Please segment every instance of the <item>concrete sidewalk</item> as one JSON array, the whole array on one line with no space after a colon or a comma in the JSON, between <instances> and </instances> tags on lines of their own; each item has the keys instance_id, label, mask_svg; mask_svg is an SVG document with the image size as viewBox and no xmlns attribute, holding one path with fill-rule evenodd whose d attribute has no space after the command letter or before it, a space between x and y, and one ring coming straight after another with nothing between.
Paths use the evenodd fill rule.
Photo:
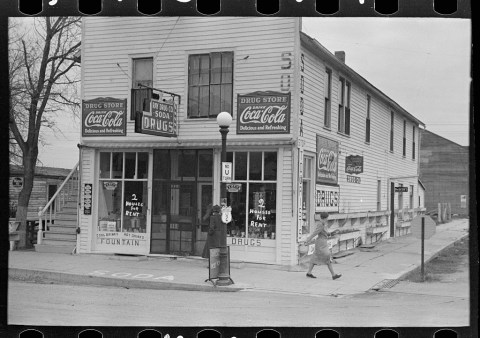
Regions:
<instances>
[{"instance_id":1,"label":"concrete sidewalk","mask_svg":"<svg viewBox=\"0 0 480 338\"><path fill-rule=\"evenodd\" d=\"M207 261L197 258L147 257L137 257L113 255L89 254L72 255L68 254L38 253L34 251L9 251L9 277L17 280L42 281L51 281L61 283L102 285L132 288L169 289L199 291L211 291L232 292L244 290L304 294L316 296L338 296L362 293L371 289L381 289L387 282L398 279L421 264L421 242L411 235L386 240L369 249L357 248L351 251L351 255L336 259L335 271L342 274L342 278L333 281L326 266L316 266L313 271L317 279L306 278L304 268L290 269L262 264L253 264L232 262L230 274L235 283L225 287L215 287L208 280ZM449 223L436 226L436 234L425 242L425 262L429 261L440 252L468 234L469 223L468 219L456 219Z\"/></svg>"}]
</instances>

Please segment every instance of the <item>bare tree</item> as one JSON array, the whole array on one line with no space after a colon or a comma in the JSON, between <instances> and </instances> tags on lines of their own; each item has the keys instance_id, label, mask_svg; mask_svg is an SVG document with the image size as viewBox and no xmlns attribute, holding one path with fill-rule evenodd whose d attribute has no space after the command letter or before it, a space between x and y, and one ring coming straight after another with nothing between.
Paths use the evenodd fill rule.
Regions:
<instances>
[{"instance_id":1,"label":"bare tree","mask_svg":"<svg viewBox=\"0 0 480 338\"><path fill-rule=\"evenodd\" d=\"M28 206L33 186L35 170L38 159L39 145L42 141L41 133L42 127L55 129L55 118L60 114L78 113L79 105L79 98L76 94L76 88L79 81L78 69L80 65L76 56L80 49L81 36L80 17L44 17L42 18L23 18L9 19L9 83L10 87L9 120L11 162L22 164L24 174L24 184L18 198L17 220L21 221L21 230L25 228Z\"/></svg>"}]
</instances>

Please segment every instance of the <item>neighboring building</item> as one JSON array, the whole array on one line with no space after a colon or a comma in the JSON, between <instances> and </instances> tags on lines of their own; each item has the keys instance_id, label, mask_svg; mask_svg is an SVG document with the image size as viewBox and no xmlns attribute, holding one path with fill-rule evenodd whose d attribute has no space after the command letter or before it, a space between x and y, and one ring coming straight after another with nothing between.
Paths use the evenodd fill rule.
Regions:
<instances>
[{"instance_id":1,"label":"neighboring building","mask_svg":"<svg viewBox=\"0 0 480 338\"><path fill-rule=\"evenodd\" d=\"M232 208L233 221L228 225L228 239L232 260L288 265L299 263L298 240L314 230L315 219L322 210L331 213L331 226L360 231L352 244L374 241L370 227L382 224L387 235L394 236L406 213L412 216L418 212L418 130L422 123L346 65L340 52L337 57L301 31L301 19L292 17L258 18L226 18L182 17L178 18L88 17L83 20L82 47L82 81L83 119L81 145L81 188L93 187L92 206L85 208L83 190L77 248L78 253L100 252L146 254L201 255L207 232L209 204L220 204L221 139L215 116L223 110L233 115L227 142L227 160L233 163L232 183L228 187L228 203ZM394 192L401 185L406 192ZM396 217L401 209L403 217Z\"/></svg>"},{"instance_id":2,"label":"neighboring building","mask_svg":"<svg viewBox=\"0 0 480 338\"><path fill-rule=\"evenodd\" d=\"M39 221L38 214L39 208L44 208L47 203L57 190L71 171L71 169L56 168L50 167L36 167L35 170L34 181L27 214L27 220ZM23 186L23 168L16 165L10 165L9 201L17 206L18 196Z\"/></svg>"},{"instance_id":3,"label":"neighboring building","mask_svg":"<svg viewBox=\"0 0 480 338\"><path fill-rule=\"evenodd\" d=\"M451 207L451 213L464 216L468 216L469 212L468 204L469 194L469 150L467 146L462 146L433 133L425 129L421 134L420 161L420 179L425 185L425 206L428 212L438 212L438 203L450 203Z\"/></svg>"}]
</instances>

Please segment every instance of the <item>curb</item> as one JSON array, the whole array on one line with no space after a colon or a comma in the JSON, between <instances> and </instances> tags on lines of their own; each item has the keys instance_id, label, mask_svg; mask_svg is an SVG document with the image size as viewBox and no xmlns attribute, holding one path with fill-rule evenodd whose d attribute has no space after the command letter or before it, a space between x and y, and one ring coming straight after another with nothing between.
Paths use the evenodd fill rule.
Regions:
<instances>
[{"instance_id":1,"label":"curb","mask_svg":"<svg viewBox=\"0 0 480 338\"><path fill-rule=\"evenodd\" d=\"M437 257L443 252L448 249L452 247L457 243L469 237L469 233L466 233L455 241L444 247L435 253L430 256L429 258L424 261L424 265L428 264L429 262ZM401 280L403 280L407 278L412 274L416 273L417 272L421 269L421 265L417 265L412 269L404 273L396 279Z\"/></svg>"},{"instance_id":2,"label":"curb","mask_svg":"<svg viewBox=\"0 0 480 338\"><path fill-rule=\"evenodd\" d=\"M236 292L246 289L243 287L238 287L234 285L218 287L208 284L204 285L200 284L196 284L176 283L160 281L155 282L149 281L110 278L98 276L65 273L48 271L34 270L14 268L9 268L9 279L32 282L43 283L47 282L65 284L106 286L128 288L166 290L197 291L210 292Z\"/></svg>"}]
</instances>

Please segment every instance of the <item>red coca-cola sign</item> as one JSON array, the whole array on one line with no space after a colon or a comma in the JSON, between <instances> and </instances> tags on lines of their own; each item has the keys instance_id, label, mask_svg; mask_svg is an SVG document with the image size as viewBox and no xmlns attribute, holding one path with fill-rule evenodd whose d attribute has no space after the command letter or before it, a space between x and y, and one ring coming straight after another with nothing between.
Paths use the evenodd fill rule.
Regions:
<instances>
[{"instance_id":1,"label":"red coca-cola sign","mask_svg":"<svg viewBox=\"0 0 480 338\"><path fill-rule=\"evenodd\" d=\"M290 93L287 94L268 91L270 92L257 92L244 95L238 95L237 102L237 134L279 134L290 133Z\"/></svg>"},{"instance_id":2,"label":"red coca-cola sign","mask_svg":"<svg viewBox=\"0 0 480 338\"><path fill-rule=\"evenodd\" d=\"M126 136L126 115L127 99L117 99L108 97L106 98L98 98L90 100L86 100L82 101L82 137L95 136Z\"/></svg>"}]
</instances>

